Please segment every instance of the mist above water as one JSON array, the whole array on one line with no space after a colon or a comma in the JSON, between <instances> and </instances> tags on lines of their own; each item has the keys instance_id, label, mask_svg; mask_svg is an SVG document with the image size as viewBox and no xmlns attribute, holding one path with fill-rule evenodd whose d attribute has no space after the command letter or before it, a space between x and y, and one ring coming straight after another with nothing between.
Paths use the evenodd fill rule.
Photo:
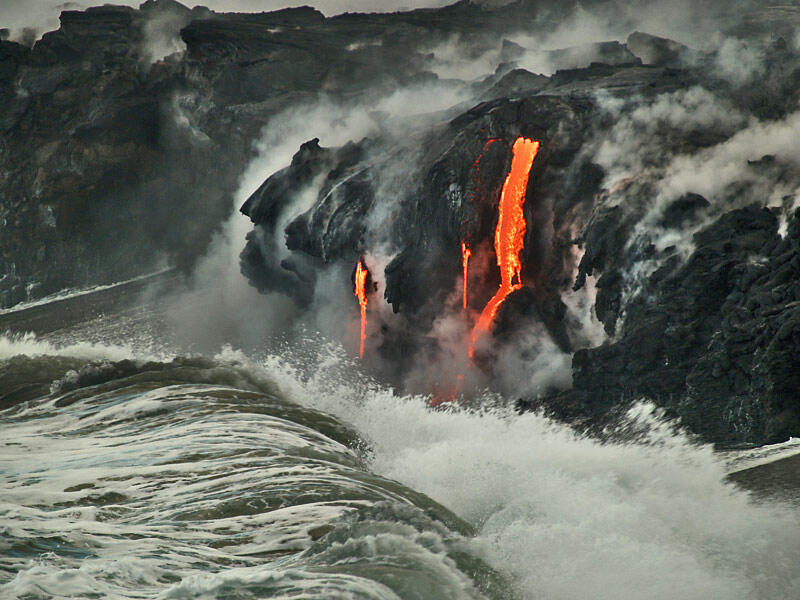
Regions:
<instances>
[{"instance_id":1,"label":"mist above water","mask_svg":"<svg viewBox=\"0 0 800 600\"><path fill-rule=\"evenodd\" d=\"M696 445L646 403L633 408L626 420L628 434L615 441L600 442L535 414L516 415L500 397L486 396L484 409L430 410L424 396L401 396L359 374L357 364L338 346L305 339L279 354L255 358L227 348L217 355L217 373L247 374L246 380L277 391L280 398L331 414L352 427L364 441L368 469L431 497L477 528L477 536L467 541L469 551L511 578L520 598L572 599L589 597L622 600L648 598L780 600L800 594L800 538L796 535L800 522L798 508L776 502L759 502L724 479L737 455L716 455L709 446ZM216 438L212 403L203 405L210 416L195 424L175 424L182 444L148 430L149 421L180 418L180 411L163 412L166 405L192 412L198 405L186 397L163 404L170 393L180 395L177 390L154 393L106 409L74 426L92 427L110 419L116 424L97 439L113 448L116 434L133 448L143 445L149 450L140 457L125 452L107 474L124 469L135 473L137 461L152 462L156 457L208 451L206 445ZM100 556L70 576L69 589L80 595L111 576L122 588L150 568L147 561L133 557L124 564L113 551L105 568L106 552L97 546ZM194 597L203 593L216 593L233 582L245 589L264 580L261 570L255 568L214 570L200 578L193 575L171 589L167 597ZM241 420L226 412L227 435L219 450L246 442L257 448L263 436L255 419ZM50 585L65 573L46 560L17 578L10 589L33 589L38 585ZM44 341L1 339L0 361L17 354L51 354L58 351ZM115 359L138 356L120 345L104 352L102 344L61 350L59 354ZM70 409L63 408L25 426L67 431L74 420ZM47 467L37 476L44 481L81 483L89 472L49 473ZM72 445L63 461L90 460L92 451ZM185 535L181 542L187 550L213 562L211 555ZM274 439L289 439L277 421L269 423ZM247 470L236 474L236 489L248 489ZM41 526L56 527L59 514L52 514L48 523L36 517ZM410 559L402 545L391 547L400 560ZM143 437L137 441L125 429L135 425ZM97 525L90 536L101 535L111 525ZM297 513L295 526L304 527L305 512ZM206 469L215 468L213 454L206 455ZM419 555L420 565L440 558ZM148 587L159 583L148 575ZM250 530L243 520L241 535ZM90 476L103 480L101 471Z\"/></svg>"},{"instance_id":2,"label":"mist above water","mask_svg":"<svg viewBox=\"0 0 800 600\"><path fill-rule=\"evenodd\" d=\"M334 267L324 273L310 312L303 314L282 294L259 295L239 273L239 254L250 223L236 211L197 268L186 289L162 301L171 344L183 350L214 352L227 342L245 351L223 350L218 360L233 362L279 386L288 400L330 413L354 427L369 446L369 468L428 495L474 525L479 530L469 547L495 568L512 575L522 598L571 599L575 598L768 600L800 597L800 518L795 506L755 501L726 480L727 466L709 447L696 445L647 404L639 404L627 417L632 429L645 432L636 438L604 443L535 414L517 415L508 406L511 396L483 395L484 410L430 410L427 397L402 395L363 376L353 358L359 319L346 268ZM609 170L609 181L646 167L639 158L663 159L665 197L684 192L688 182L713 196L715 186L737 181L742 173L723 170L733 156L740 164L757 156L745 151L756 140L780 156L796 156L795 115L771 126L747 125L748 120L713 95L694 90L660 98L651 107L631 111L596 149L596 158ZM373 134L383 126L365 114L364 106L345 107L324 103L292 109L278 116L263 132L258 156L248 168L233 199L236 210L267 176L287 165L301 143L318 136L323 146L335 146ZM511 348L500 372L512 392L534 393L551 385L570 386L569 356L557 349L542 331L534 330L520 342L538 351L533 362L515 361L517 348ZM651 122L668 123L676 127L746 128L727 143L706 153L711 169L688 169L686 157L648 154L653 151ZM64 354L116 360L131 355L124 347L87 344L60 350L48 341L0 339L0 360L18 354ZM566 298L588 344L599 344L604 337L591 310L592 287L580 296ZM594 28L589 17L573 23L581 35L568 39L566 28L547 41L547 47L619 37L630 31ZM434 95L422 88L382 99L381 107L398 119ZM742 49L722 43L719 68L735 79L753 77L752 62L733 60ZM190 582L172 593L177 597L219 588L213 574L207 580ZM286 209L281 224L304 211L318 189L313 188ZM667 12L650 15L651 32L667 35L692 14L689 10L667 28L655 22ZM493 64L483 60L456 68L480 76ZM436 323L443 339L458 328L445 319ZM308 343L303 333L337 340L343 344ZM458 93L444 96L439 110L463 100ZM657 236L663 233L643 226L641 234L674 244ZM371 221L376 231L384 222L384 214L374 214ZM620 116L623 108L609 101L608 112ZM345 10L351 5L329 3L330 10ZM439 54L446 68L450 56L444 47ZM215 10L239 8L219 3L210 5ZM384 266L389 255L376 259ZM264 349L282 346L281 353Z\"/></svg>"},{"instance_id":3,"label":"mist above water","mask_svg":"<svg viewBox=\"0 0 800 600\"><path fill-rule=\"evenodd\" d=\"M502 406L481 411L428 409L425 397L399 397L389 390L363 383L355 386L336 350L327 347L315 355L313 376L300 378L291 363L275 357L266 360L266 371L291 398L352 423L370 446L372 470L427 494L479 528L475 549L495 567L513 574L523 598L572 599L578 598L637 599L782 599L800 595L800 539L797 535L800 519L796 506L754 502L747 493L725 481L726 465L708 446L696 445L648 404L637 405L626 418L630 430L639 432L634 440L604 443L537 415L518 415Z\"/></svg>"}]
</instances>

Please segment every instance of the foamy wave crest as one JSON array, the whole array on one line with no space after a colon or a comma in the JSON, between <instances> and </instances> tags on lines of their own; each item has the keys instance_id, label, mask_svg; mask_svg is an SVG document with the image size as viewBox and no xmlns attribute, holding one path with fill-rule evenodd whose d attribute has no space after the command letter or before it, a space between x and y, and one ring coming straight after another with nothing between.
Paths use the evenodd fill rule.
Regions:
<instances>
[{"instance_id":1,"label":"foamy wave crest","mask_svg":"<svg viewBox=\"0 0 800 600\"><path fill-rule=\"evenodd\" d=\"M128 359L147 360L163 360L166 356L153 352L143 351L139 348L118 344L82 342L69 344L58 344L38 338L33 332L15 335L0 335L0 361L17 356L58 356L92 360L111 360L116 361Z\"/></svg>"},{"instance_id":2,"label":"foamy wave crest","mask_svg":"<svg viewBox=\"0 0 800 600\"><path fill-rule=\"evenodd\" d=\"M229 349L227 361L185 356L163 364L130 361L90 363L39 395L0 410L0 593L3 598L181 598L240 597L397 599L402 598L455 599L506 598L502 579L469 551L470 525L424 495L366 470L361 440L353 430L327 414L284 399L267 377L255 378ZM23 365L56 370L69 365L60 357L46 356L25 360ZM0 366L20 370L14 358ZM37 345L27 350L52 351L52 347Z\"/></svg>"},{"instance_id":3,"label":"foamy wave crest","mask_svg":"<svg viewBox=\"0 0 800 600\"><path fill-rule=\"evenodd\" d=\"M371 446L370 468L380 475L399 481L445 505L478 529L472 548L493 566L513 576L523 597L553 600L582 598L635 599L780 599L800 597L800 519L796 507L755 501L747 493L726 480L728 458L715 454L710 446L697 445L661 417L652 405L640 404L629 413L626 428L636 433L630 441L601 442L534 414L519 415L502 408L481 411L429 409L425 397L401 397L357 378L333 347L323 347L315 359L307 355L298 362L317 365L306 369L274 357L263 366L291 396L304 404L331 413L354 426Z\"/></svg>"},{"instance_id":4,"label":"foamy wave crest","mask_svg":"<svg viewBox=\"0 0 800 600\"><path fill-rule=\"evenodd\" d=\"M1 462L0 524L15 558L0 560L1 590L15 597L43 595L186 598L221 597L234 593L247 597L457 598L547 598L783 600L800 596L800 515L796 506L756 500L726 479L733 459L694 442L648 403L635 406L613 436L600 441L535 414L518 415L498 396L484 398L483 409L450 405L434 411L424 396L401 396L366 377L340 347L308 339L278 354L256 358L226 347L213 360L196 357L125 371L115 380L89 372L43 398L0 411L5 442Z\"/></svg>"}]
</instances>

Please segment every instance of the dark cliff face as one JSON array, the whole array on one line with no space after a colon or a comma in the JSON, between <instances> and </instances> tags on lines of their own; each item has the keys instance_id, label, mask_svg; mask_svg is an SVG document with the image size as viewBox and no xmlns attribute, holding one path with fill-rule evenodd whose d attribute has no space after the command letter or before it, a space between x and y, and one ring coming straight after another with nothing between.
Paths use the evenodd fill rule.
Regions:
<instances>
[{"instance_id":1,"label":"dark cliff face","mask_svg":"<svg viewBox=\"0 0 800 600\"><path fill-rule=\"evenodd\" d=\"M44 35L30 51L2 41L3 49L14 56L4 61L0 148L3 176L0 180L0 209L4 225L0 249L0 269L5 275L0 284L0 305L5 306L67 287L112 282L154 270L165 259L188 265L230 209L229 191L235 188L241 161L247 160L249 139L235 134L216 140L176 118L194 86L187 81L186 64L174 57L152 65L145 61L148 42L144 36L151 19L190 18L167 3L162 9L108 7L61 14L61 29Z\"/></svg>"},{"instance_id":2,"label":"dark cliff face","mask_svg":"<svg viewBox=\"0 0 800 600\"><path fill-rule=\"evenodd\" d=\"M800 168L792 158L800 56L794 45L773 32L791 32L798 14L758 9L724 17L732 37L720 48L702 51L634 29L626 40L539 51L504 39L505 34L548 35L577 4L523 0L492 7L464 1L442 9L327 18L309 7L253 15L219 14L165 0L149 0L139 10L106 7L62 14L60 30L46 34L32 49L0 40L0 220L0 306L70 287L121 280L169 263L191 268L231 209L234 192L265 126L285 117L287 109L322 102L349 107L374 125L336 148L320 145L313 123L289 166L270 175L241 208L254 223L241 256L242 272L259 291L284 293L300 308L313 308L331 273L350 273L361 255L370 269L371 323L367 364L377 375L407 389L422 390L432 377L450 381L463 374L475 388L502 380L501 391L520 394L522 408L539 407L563 419L600 428L634 400L650 399L706 440L726 444L776 441L800 433L799 244L796 205ZM511 146L520 135L541 142L525 194L525 236L520 289L508 296L492 326L491 342L467 360L470 328L500 282L493 245L500 193L511 163ZM452 107L439 111L421 107L384 115L374 101L408 89L431 91L430 98L453 92ZM489 76L469 81L435 74L443 52L456 52L463 61L492 60ZM527 385L555 363L536 361L545 349L572 367L556 384ZM466 310L461 309L462 243L472 250ZM532 64L548 64L550 75L524 69ZM509 376L508 353L515 355L517 369ZM423 363L429 379L416 376Z\"/></svg>"},{"instance_id":3,"label":"dark cliff face","mask_svg":"<svg viewBox=\"0 0 800 600\"><path fill-rule=\"evenodd\" d=\"M572 356L572 388L555 393L546 389L521 401L521 408L538 407L564 419L600 428L632 402L649 398L707 441L726 444L775 442L800 432L799 363L796 332L798 288L797 219L788 196L781 203L768 200L776 188L790 190L800 182L800 170L785 156L743 161L744 182L732 182L709 200L701 194L706 186L668 194L663 191L673 165L695 158L700 164L736 145L756 122L791 129L798 81L782 75L796 71L800 58L780 40L764 45L761 78L744 80L720 75L720 56L694 51L676 42L636 32L625 45L599 44L595 56L608 60L544 77L511 67L475 86L476 97L488 99L464 111L455 110L422 134L409 132L403 140L379 135L339 148L323 148L315 139L302 146L289 167L269 178L241 209L256 225L242 256L242 269L261 290L281 290L304 304L314 297L317 274L336 264L348 265L384 247L393 258L374 275L384 300L400 317L383 321L371 340L375 369L401 386L415 366L436 356L436 321L453 312L454 292L461 284L461 242L480 248L491 266L499 195L511 161L511 146L518 135L541 141L526 194L525 215L528 226L522 258L524 287L507 298L494 324L494 347L472 364L493 377L497 356L522 330L540 327L559 350ZM608 336L596 347L577 334L566 304L571 294L586 287L588 277L597 289L593 310ZM601 150L641 127L627 177L618 177ZM491 268L473 273L468 302L479 310L497 288L498 276ZM317 195L312 207L286 224L278 217L302 190L310 189ZM725 106L721 123L704 124L702 114L711 104ZM392 213L378 233L368 215ZM700 98L691 108L698 123L676 115ZM398 164L403 164L402 179L391 178ZM520 52L506 43L506 54Z\"/></svg>"},{"instance_id":4,"label":"dark cliff face","mask_svg":"<svg viewBox=\"0 0 800 600\"><path fill-rule=\"evenodd\" d=\"M639 295L625 305L625 316L613 341L598 348L581 350L573 356L574 387L572 401L578 401L589 414L600 415L626 400L642 397L653 398L691 429L719 443L776 442L795 434L799 427L797 335L800 272L797 251L798 213L793 214L783 238L778 233L778 220L773 212L755 204L726 213L694 236L695 250L685 262L672 255L646 280ZM598 304L608 301L603 296L620 292L612 277L604 275L599 282ZM607 326L621 318L613 308L605 313Z\"/></svg>"},{"instance_id":5,"label":"dark cliff face","mask_svg":"<svg viewBox=\"0 0 800 600\"><path fill-rule=\"evenodd\" d=\"M390 90L427 74L425 48L467 24L477 43L489 43L473 7L463 6L451 14L353 15L329 19L310 7L253 15L217 14L201 7L191 10L172 0L148 0L138 9L108 6L61 13L61 28L46 34L31 48L0 39L0 218L4 229L0 245L0 306L6 307L69 287L106 283L142 274L168 263L188 268L204 251L212 235L232 210L232 197L263 126L281 110L321 95L348 100L375 88ZM183 50L165 57L163 48Z\"/></svg>"},{"instance_id":6,"label":"dark cliff face","mask_svg":"<svg viewBox=\"0 0 800 600\"><path fill-rule=\"evenodd\" d=\"M497 44L496 33L537 19L536 2L517 11L491 10L465 1L443 9L390 14L350 14L327 18L309 6L258 14L218 14L201 7L190 10L174 0L146 0L138 10L112 5L62 13L60 29L45 34L32 48L0 39L0 216L4 234L0 240L0 308L70 287L107 283L148 272L167 263L188 268L205 249L211 237L232 208L232 196L263 126L288 106L307 103L322 95L343 102L437 79L429 70L432 46L458 37L478 54ZM181 51L168 57L164 49Z\"/></svg>"}]
</instances>

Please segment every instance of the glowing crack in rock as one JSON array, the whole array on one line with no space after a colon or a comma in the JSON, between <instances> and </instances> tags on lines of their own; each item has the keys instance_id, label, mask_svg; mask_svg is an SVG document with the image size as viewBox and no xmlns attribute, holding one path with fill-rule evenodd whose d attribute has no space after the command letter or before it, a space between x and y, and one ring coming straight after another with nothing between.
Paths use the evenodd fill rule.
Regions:
<instances>
[{"instance_id":1,"label":"glowing crack in rock","mask_svg":"<svg viewBox=\"0 0 800 600\"><path fill-rule=\"evenodd\" d=\"M359 356L363 360L365 350L367 309L368 300L366 292L366 284L369 272L362 256L357 262L355 276L355 287L354 294L357 298L359 303L361 316L360 345Z\"/></svg>"},{"instance_id":2,"label":"glowing crack in rock","mask_svg":"<svg viewBox=\"0 0 800 600\"><path fill-rule=\"evenodd\" d=\"M469 260L471 256L471 251L466 242L462 241L462 256L463 278L463 309L467 310L468 282L468 270Z\"/></svg>"}]
</instances>

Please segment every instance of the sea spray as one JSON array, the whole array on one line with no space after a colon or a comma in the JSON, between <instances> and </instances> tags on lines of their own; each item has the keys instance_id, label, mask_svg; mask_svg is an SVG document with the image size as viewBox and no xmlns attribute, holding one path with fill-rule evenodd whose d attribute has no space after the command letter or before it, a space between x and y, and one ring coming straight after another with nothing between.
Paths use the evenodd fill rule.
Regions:
<instances>
[{"instance_id":1,"label":"sea spray","mask_svg":"<svg viewBox=\"0 0 800 600\"><path fill-rule=\"evenodd\" d=\"M627 416L636 431L650 433L633 441L603 442L534 414L517 415L511 409L461 410L452 405L446 410L429 410L424 397L397 396L390 390L364 384L361 388L342 378L336 352L327 346L319 350L318 370L302 382L275 357L267 362L266 371L298 401L335 415L354 426L370 445L372 470L423 492L478 528L472 547L494 567L514 576L522 597L556 599L592 598L627 599L646 597L657 599L779 599L800 595L800 514L795 506L754 502L748 494L725 480L725 463L709 446L697 445L648 404L640 404Z\"/></svg>"}]
</instances>

